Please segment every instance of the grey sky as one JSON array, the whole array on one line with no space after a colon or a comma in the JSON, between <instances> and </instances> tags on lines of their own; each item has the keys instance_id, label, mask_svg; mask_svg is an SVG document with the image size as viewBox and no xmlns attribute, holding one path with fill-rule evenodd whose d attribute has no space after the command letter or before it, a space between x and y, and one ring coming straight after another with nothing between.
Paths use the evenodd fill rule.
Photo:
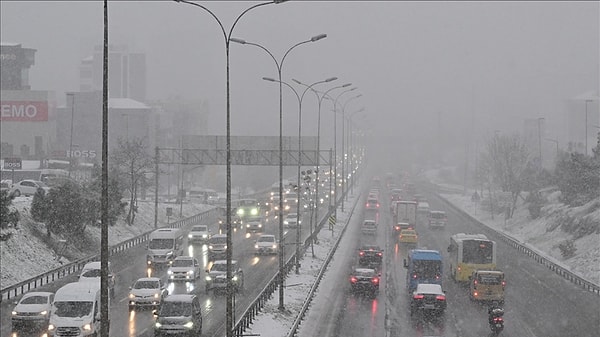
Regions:
<instances>
[{"instance_id":1,"label":"grey sky","mask_svg":"<svg viewBox=\"0 0 600 337\"><path fill-rule=\"evenodd\" d=\"M435 132L439 113L445 140L461 143L467 134L473 135L472 123L485 133L495 129L521 131L524 118L546 117L550 132L561 132L566 99L599 87L600 37L598 2L509 2L291 1L283 4L265 6L251 11L239 21L232 36L265 45L279 60L289 47L320 33L329 34L326 39L299 47L290 53L283 66L283 80L291 83L292 78L309 83L333 76L340 77L338 81L319 87L325 89L351 81L358 89L343 96L342 101L359 93L363 96L348 103L346 112L350 113L363 107L378 134L419 139ZM175 95L207 99L211 110L211 134L225 134L225 62L224 39L215 20L199 8L169 1L135 2L110 1L109 5L110 43L125 43L147 54L149 99L162 99ZM78 89L78 64L102 39L102 2L1 1L1 41L22 43L24 47L37 49L36 63L29 73L32 89L56 91L59 100L64 100L64 92ZM239 135L278 135L278 86L260 79L264 76L277 77L275 64L265 52L255 47L231 44L232 133ZM233 2L205 1L205 5L217 15L228 30L236 16L255 2ZM297 99L284 87L285 134L295 136L297 128ZM303 126L309 136L316 133L316 100L308 94L304 104ZM331 103L324 102L322 113L324 131L331 126Z\"/></svg>"}]
</instances>

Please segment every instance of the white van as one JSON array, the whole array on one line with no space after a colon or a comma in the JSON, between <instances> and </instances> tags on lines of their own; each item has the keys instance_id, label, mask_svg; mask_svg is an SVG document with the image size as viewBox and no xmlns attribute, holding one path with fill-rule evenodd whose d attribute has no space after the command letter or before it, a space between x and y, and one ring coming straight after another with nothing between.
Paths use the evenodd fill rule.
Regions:
<instances>
[{"instance_id":1,"label":"white van","mask_svg":"<svg viewBox=\"0 0 600 337\"><path fill-rule=\"evenodd\" d=\"M101 301L100 286L100 282L73 282L65 285L57 290L52 306L48 328L48 332L50 336L73 336L77 337L94 335L98 335L101 328L101 318L100 307Z\"/></svg>"},{"instance_id":2,"label":"white van","mask_svg":"<svg viewBox=\"0 0 600 337\"><path fill-rule=\"evenodd\" d=\"M79 282L96 282L100 285L101 275L101 261L92 261L85 264L79 276ZM108 279L109 297L114 298L115 294L114 290L115 284L115 276L112 270L110 262L108 262Z\"/></svg>"},{"instance_id":3,"label":"white van","mask_svg":"<svg viewBox=\"0 0 600 337\"><path fill-rule=\"evenodd\" d=\"M151 266L159 264L167 264L172 262L175 258L183 253L183 233L181 229L177 228L159 228L150 234L147 249L147 265Z\"/></svg>"}]
</instances>

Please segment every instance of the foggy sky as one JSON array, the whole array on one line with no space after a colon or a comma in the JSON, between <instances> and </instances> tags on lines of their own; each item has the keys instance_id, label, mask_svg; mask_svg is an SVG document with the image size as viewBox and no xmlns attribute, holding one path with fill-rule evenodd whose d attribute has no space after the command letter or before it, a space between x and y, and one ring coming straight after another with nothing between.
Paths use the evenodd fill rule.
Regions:
<instances>
[{"instance_id":1,"label":"foggy sky","mask_svg":"<svg viewBox=\"0 0 600 337\"><path fill-rule=\"evenodd\" d=\"M232 36L263 45L280 60L286 50L295 44L322 33L329 35L326 39L300 46L288 55L282 67L282 79L292 84L292 77L309 84L335 75L339 80L317 87L324 90L349 82L358 88L341 96L340 103L358 94L363 96L346 104L346 114L365 108L355 119L376 134L393 139L432 140L442 125L442 133L436 141L461 144L469 137L479 138L494 130L521 131L524 118L546 117L549 135L564 133L565 100L590 90L598 91L600 72L599 2L443 2L291 1L286 3L261 7L249 12L238 23ZM148 99L155 100L176 96L208 100L210 108L210 134L225 134L225 41L217 22L207 13L191 5L167 1L131 2L109 1L110 44L128 44L131 50L145 52L147 57ZM33 90L54 90L59 101L64 101L64 91L78 91L78 67L81 59L90 55L94 46L102 44L103 2L1 1L1 41L20 43L26 48L37 49L35 65L30 69L30 83ZM278 84L261 80L264 76L278 78L275 63L265 52L253 46L230 43L232 124L232 135L278 135L279 115ZM228 32L235 17L255 2L204 1L204 5L215 12ZM284 86L284 135L297 136L297 98ZM316 135L317 102L313 94L307 93L303 102L303 127L307 135ZM332 137L332 104L326 100L322 106L322 137ZM340 89L330 92L335 97ZM301 94L303 87L295 86Z\"/></svg>"}]
</instances>

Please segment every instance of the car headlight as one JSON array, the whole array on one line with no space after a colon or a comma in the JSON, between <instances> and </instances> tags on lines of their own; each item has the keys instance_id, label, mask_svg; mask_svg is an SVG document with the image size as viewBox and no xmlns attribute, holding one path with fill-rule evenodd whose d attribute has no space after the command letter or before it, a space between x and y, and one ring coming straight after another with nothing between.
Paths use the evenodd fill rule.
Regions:
<instances>
[{"instance_id":1,"label":"car headlight","mask_svg":"<svg viewBox=\"0 0 600 337\"><path fill-rule=\"evenodd\" d=\"M193 327L193 323L194 322L190 321L186 323L185 322L184 327L188 328L192 328Z\"/></svg>"},{"instance_id":2,"label":"car headlight","mask_svg":"<svg viewBox=\"0 0 600 337\"><path fill-rule=\"evenodd\" d=\"M172 271L172 270L169 269L167 272L170 276L173 272Z\"/></svg>"},{"instance_id":3,"label":"car headlight","mask_svg":"<svg viewBox=\"0 0 600 337\"><path fill-rule=\"evenodd\" d=\"M190 271L188 271L187 274L193 275L194 273L194 271L192 270Z\"/></svg>"},{"instance_id":4,"label":"car headlight","mask_svg":"<svg viewBox=\"0 0 600 337\"><path fill-rule=\"evenodd\" d=\"M55 327L53 324L49 324L48 326L48 330L51 331L52 331L56 328Z\"/></svg>"},{"instance_id":5,"label":"car headlight","mask_svg":"<svg viewBox=\"0 0 600 337\"><path fill-rule=\"evenodd\" d=\"M248 228L251 226L248 224L245 226Z\"/></svg>"},{"instance_id":6,"label":"car headlight","mask_svg":"<svg viewBox=\"0 0 600 337\"><path fill-rule=\"evenodd\" d=\"M286 220L285 219L283 223L287 225L288 224L290 223Z\"/></svg>"},{"instance_id":7,"label":"car headlight","mask_svg":"<svg viewBox=\"0 0 600 337\"><path fill-rule=\"evenodd\" d=\"M160 294L159 293L155 293L154 296L154 298L159 298L160 296Z\"/></svg>"},{"instance_id":8,"label":"car headlight","mask_svg":"<svg viewBox=\"0 0 600 337\"><path fill-rule=\"evenodd\" d=\"M255 244L254 248L257 249L259 248L259 245L257 244ZM15 314L15 312L12 313Z\"/></svg>"},{"instance_id":9,"label":"car headlight","mask_svg":"<svg viewBox=\"0 0 600 337\"><path fill-rule=\"evenodd\" d=\"M273 244L272 247L274 249L278 248L277 247L277 244Z\"/></svg>"},{"instance_id":10,"label":"car headlight","mask_svg":"<svg viewBox=\"0 0 600 337\"><path fill-rule=\"evenodd\" d=\"M259 224L258 227L261 228L262 228L262 224Z\"/></svg>"},{"instance_id":11,"label":"car headlight","mask_svg":"<svg viewBox=\"0 0 600 337\"><path fill-rule=\"evenodd\" d=\"M159 328L163 325L159 322L156 322L155 325L156 328Z\"/></svg>"},{"instance_id":12,"label":"car headlight","mask_svg":"<svg viewBox=\"0 0 600 337\"><path fill-rule=\"evenodd\" d=\"M232 280L235 281L237 281L238 278L237 275L235 276L233 276Z\"/></svg>"},{"instance_id":13,"label":"car headlight","mask_svg":"<svg viewBox=\"0 0 600 337\"><path fill-rule=\"evenodd\" d=\"M210 276L206 276L205 279L207 281L211 281L212 279L212 277Z\"/></svg>"},{"instance_id":14,"label":"car headlight","mask_svg":"<svg viewBox=\"0 0 600 337\"><path fill-rule=\"evenodd\" d=\"M209 236L205 234L204 235L203 233L202 238L206 238Z\"/></svg>"},{"instance_id":15,"label":"car headlight","mask_svg":"<svg viewBox=\"0 0 600 337\"><path fill-rule=\"evenodd\" d=\"M193 238L193 235L192 234L188 234L188 238Z\"/></svg>"},{"instance_id":16,"label":"car headlight","mask_svg":"<svg viewBox=\"0 0 600 337\"><path fill-rule=\"evenodd\" d=\"M210 245L207 247L211 250L214 248L212 247L214 246Z\"/></svg>"},{"instance_id":17,"label":"car headlight","mask_svg":"<svg viewBox=\"0 0 600 337\"><path fill-rule=\"evenodd\" d=\"M16 311L12 311L12 315L16 315L19 313Z\"/></svg>"},{"instance_id":18,"label":"car headlight","mask_svg":"<svg viewBox=\"0 0 600 337\"><path fill-rule=\"evenodd\" d=\"M87 331L91 331L92 327L91 328L91 324L87 323L89 324L86 324L82 326L82 330Z\"/></svg>"},{"instance_id":19,"label":"car headlight","mask_svg":"<svg viewBox=\"0 0 600 337\"><path fill-rule=\"evenodd\" d=\"M135 295L131 293L130 292L129 297L130 299L134 299L135 297Z\"/></svg>"}]
</instances>

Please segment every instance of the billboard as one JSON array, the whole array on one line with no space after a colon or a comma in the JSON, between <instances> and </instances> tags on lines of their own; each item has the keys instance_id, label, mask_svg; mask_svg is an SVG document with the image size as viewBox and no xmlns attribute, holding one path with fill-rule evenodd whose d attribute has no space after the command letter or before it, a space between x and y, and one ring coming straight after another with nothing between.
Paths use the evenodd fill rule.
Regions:
<instances>
[{"instance_id":1,"label":"billboard","mask_svg":"<svg viewBox=\"0 0 600 337\"><path fill-rule=\"evenodd\" d=\"M27 122L48 121L48 101L0 101L0 121L6 122L11 121Z\"/></svg>"}]
</instances>

